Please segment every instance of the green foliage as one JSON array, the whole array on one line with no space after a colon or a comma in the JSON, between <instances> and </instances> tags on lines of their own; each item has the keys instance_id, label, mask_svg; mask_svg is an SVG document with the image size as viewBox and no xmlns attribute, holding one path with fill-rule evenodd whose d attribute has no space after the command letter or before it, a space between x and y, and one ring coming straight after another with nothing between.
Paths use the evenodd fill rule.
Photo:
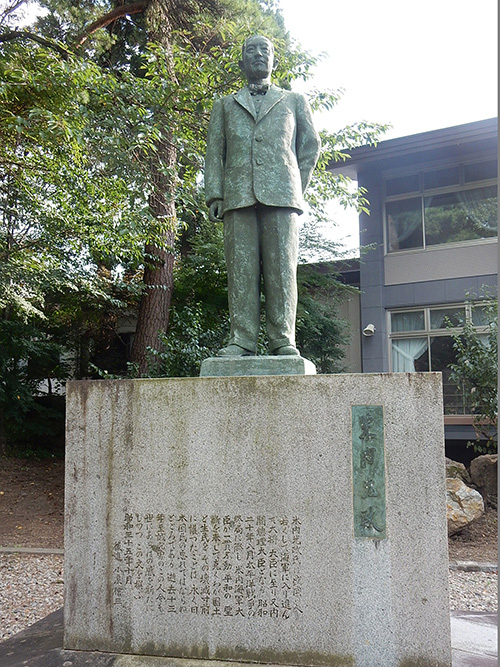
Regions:
<instances>
[{"instance_id":1,"label":"green foliage","mask_svg":"<svg viewBox=\"0 0 500 667\"><path fill-rule=\"evenodd\" d=\"M203 210L203 192L198 188L189 205L178 209L184 227L177 243L177 260L174 269L174 290L171 317L167 334L160 333L162 348L158 351L149 350L150 361L147 373L156 376L198 376L202 359L213 355L222 347L229 332L229 319L227 301L227 278L224 257L222 225L209 222Z\"/></svg>"},{"instance_id":2,"label":"green foliage","mask_svg":"<svg viewBox=\"0 0 500 667\"><path fill-rule=\"evenodd\" d=\"M150 357L150 364L147 375L149 377L194 377L199 376L201 362L206 358L215 355L217 351L221 347L228 330L228 318L227 313L221 314L219 324L215 329L207 329L206 315L200 306L195 307L185 306L179 309L173 309L168 334L160 333L160 339L163 345L163 350L149 349Z\"/></svg>"},{"instance_id":3,"label":"green foliage","mask_svg":"<svg viewBox=\"0 0 500 667\"><path fill-rule=\"evenodd\" d=\"M227 303L227 278L224 257L222 224L210 223L201 212L182 210L184 229L178 242L172 314L172 318L167 335L160 335L164 347L159 351L150 350L150 363L148 373L153 376L198 376L202 359L214 355L227 341L229 334L229 317ZM343 346L349 339L348 324L339 316L338 304L347 298L351 290L337 281L331 271L325 274L316 265L298 265L298 284L299 298L297 324L297 343L303 354L315 362L319 373L339 372L343 370ZM264 307L261 332L257 354L266 354ZM203 194L200 190L198 197L199 204Z\"/></svg>"},{"instance_id":4,"label":"green foliage","mask_svg":"<svg viewBox=\"0 0 500 667\"><path fill-rule=\"evenodd\" d=\"M320 132L322 145L321 152L311 183L306 193L306 200L312 210L315 220L319 223L331 223L327 209L327 203L336 200L345 208L353 207L359 212L369 213L366 191L362 188L353 188L352 180L348 177L339 174L335 174L327 170L329 164L346 160L349 156L349 149L362 145L376 145L389 126L363 122L342 129L336 133L331 133L324 130ZM326 93L316 96L316 102L312 101L312 105L327 108L337 103L341 95L341 91L337 93L331 93L325 98Z\"/></svg>"},{"instance_id":5,"label":"green foliage","mask_svg":"<svg viewBox=\"0 0 500 667\"><path fill-rule=\"evenodd\" d=\"M348 297L352 290L339 282L331 272L323 273L320 267L313 265L299 265L298 270L298 280L299 298L297 318L297 343L302 355L315 363L317 368L317 372L321 374L343 372L345 368L343 363L344 353L342 346L349 342L349 337L348 323L340 317L338 307Z\"/></svg>"},{"instance_id":6,"label":"green foliage","mask_svg":"<svg viewBox=\"0 0 500 667\"><path fill-rule=\"evenodd\" d=\"M67 377L68 369L60 360L60 346L50 340L44 332L34 326L21 322L13 322L0 319L0 421L1 430L8 434L9 443L20 441L42 442L55 434L54 431L63 430L64 414L51 392ZM51 378L45 391L40 390L40 382L49 377ZM4 442L4 432L0 432L0 451L5 449Z\"/></svg>"},{"instance_id":7,"label":"green foliage","mask_svg":"<svg viewBox=\"0 0 500 667\"><path fill-rule=\"evenodd\" d=\"M23 420L27 410L31 407L33 396L37 394L40 381L49 376L58 380L63 380L66 376L66 370L59 360L60 350L59 346L47 338L43 331L25 323L0 320L0 402L3 406L4 415L7 410L12 419L19 422Z\"/></svg>"},{"instance_id":8,"label":"green foliage","mask_svg":"<svg viewBox=\"0 0 500 667\"><path fill-rule=\"evenodd\" d=\"M64 456L65 432L65 397L61 395L52 394L41 396L35 396L26 408L22 421L12 419L9 411L4 417L4 426L6 438L6 443L1 449L4 454L20 458L47 458Z\"/></svg>"},{"instance_id":9,"label":"green foliage","mask_svg":"<svg viewBox=\"0 0 500 667\"><path fill-rule=\"evenodd\" d=\"M476 442L470 443L478 453L495 453L497 449L498 403L498 304L492 293L485 293L486 301L475 301L471 303L472 310L480 306L487 325L485 333L478 333L471 320L465 323L461 332L453 334L453 345L456 356L456 362L450 366L452 372L450 378L464 393L466 405L470 407L473 417L473 425L476 432Z\"/></svg>"},{"instance_id":10,"label":"green foliage","mask_svg":"<svg viewBox=\"0 0 500 667\"><path fill-rule=\"evenodd\" d=\"M44 307L47 293L57 288L66 292L95 294L105 299L108 291L98 269L103 263L114 267L121 257L138 258L144 237L130 221L130 193L126 180L109 169L98 152L93 151L96 115L89 119L97 97L106 103L105 95L109 87L95 66L77 59L61 60L58 55L42 47L15 42L0 45L0 219L0 307L6 317L45 318Z\"/></svg>"},{"instance_id":11,"label":"green foliage","mask_svg":"<svg viewBox=\"0 0 500 667\"><path fill-rule=\"evenodd\" d=\"M81 40L86 27L116 6L108 0L42 0L47 12L21 39L1 40L8 30L0 25L0 295L1 327L16 327L25 347L19 354L7 346L3 352L10 360L10 380L3 388L3 405L19 411L8 417L13 424L30 411L40 377L59 377L49 363L41 364L37 378L29 379L20 360L39 356L30 346L44 343L77 350L76 377L88 377L92 361L98 366L107 358L119 315L136 310L144 290L141 284L144 268L152 257L143 251L146 243L165 248L165 238L174 239L166 249L175 254L172 318L162 350L150 353L156 373L171 375L197 374L200 360L220 347L228 331L227 291L221 227L207 222L201 187L206 130L213 100L238 89L243 84L238 64L242 43L251 33L264 33L274 40L278 62L274 81L288 89L295 78L307 80L320 58L302 50L291 41L275 0L221 0L216 13L211 2L173 4L168 29L150 13L122 17ZM367 205L362 192L353 194L349 181L325 171L329 161L346 159L345 148L377 140L384 127L362 122L334 134L322 133L323 149L308 195L312 212L302 231L303 255L330 258L337 249L317 231L330 223L324 204L333 197L362 209ZM298 334L303 349L325 373L339 368L339 346L344 334L328 289L309 276L300 287ZM312 91L309 98L314 109L332 108L342 92ZM160 215L153 205L159 194L175 204L175 215Z\"/></svg>"},{"instance_id":12,"label":"green foliage","mask_svg":"<svg viewBox=\"0 0 500 667\"><path fill-rule=\"evenodd\" d=\"M60 428L64 418L55 396L40 397L40 383L63 382L69 371L57 362L61 352L70 348L77 352L76 378L87 375L86 363L92 347L108 333L107 322L112 314L129 306L136 299L137 289L131 281L125 282L114 270L122 257L125 270L141 257L142 237L123 220L130 208L130 194L125 180L109 170L98 152L93 152L94 120L92 108L109 87L96 66L77 58L62 59L58 52L29 42L15 41L0 44L0 259L1 408L0 441L28 441L36 436L39 440Z\"/></svg>"}]
</instances>

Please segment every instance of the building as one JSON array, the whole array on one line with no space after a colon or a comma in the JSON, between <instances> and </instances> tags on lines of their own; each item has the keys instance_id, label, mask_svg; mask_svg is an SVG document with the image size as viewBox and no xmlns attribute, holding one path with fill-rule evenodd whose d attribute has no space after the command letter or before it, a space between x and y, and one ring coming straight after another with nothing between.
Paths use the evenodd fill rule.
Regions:
<instances>
[{"instance_id":1,"label":"building","mask_svg":"<svg viewBox=\"0 0 500 667\"><path fill-rule=\"evenodd\" d=\"M496 289L498 264L497 213L497 118L380 142L376 147L362 147L352 151L350 159L344 163L331 165L331 170L352 177L366 190L370 205L370 215L360 214L360 246L369 248L359 262L360 301L358 326L349 314L356 334L354 346L347 355L352 371L373 372L404 372L438 370L443 372L446 440L450 447L473 437L471 418L457 388L449 382L448 364L454 360L448 320L459 328L463 318L472 318L479 331L486 324L481 317L481 308L469 309L465 304L468 294L481 295L484 286ZM356 269L351 262L349 282Z\"/></svg>"}]
</instances>

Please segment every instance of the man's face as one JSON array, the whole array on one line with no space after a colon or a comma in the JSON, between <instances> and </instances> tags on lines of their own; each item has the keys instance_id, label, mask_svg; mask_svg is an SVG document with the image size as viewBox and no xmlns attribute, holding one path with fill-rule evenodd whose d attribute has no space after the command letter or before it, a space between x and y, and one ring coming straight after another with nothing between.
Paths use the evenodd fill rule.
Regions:
<instances>
[{"instance_id":1,"label":"man's face","mask_svg":"<svg viewBox=\"0 0 500 667\"><path fill-rule=\"evenodd\" d=\"M274 49L272 44L266 37L257 36L249 39L246 43L242 57L241 66L247 78L250 83L260 81L269 78L272 71L274 58Z\"/></svg>"}]
</instances>

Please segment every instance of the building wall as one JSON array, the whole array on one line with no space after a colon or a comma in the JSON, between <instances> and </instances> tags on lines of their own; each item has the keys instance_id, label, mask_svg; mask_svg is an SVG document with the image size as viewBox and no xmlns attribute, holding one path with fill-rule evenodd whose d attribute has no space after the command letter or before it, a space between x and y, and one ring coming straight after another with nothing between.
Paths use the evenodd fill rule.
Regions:
<instances>
[{"instance_id":1,"label":"building wall","mask_svg":"<svg viewBox=\"0 0 500 667\"><path fill-rule=\"evenodd\" d=\"M377 173L366 173L358 177L358 184L367 190L371 214L362 213L359 220L361 253L360 266L361 331L369 324L374 324L376 333L370 337L361 336L362 360L362 372L389 372L389 361L386 341L388 334L385 313L385 296L384 292L385 276L383 227L382 220L383 202L381 194L380 179Z\"/></svg>"},{"instance_id":2,"label":"building wall","mask_svg":"<svg viewBox=\"0 0 500 667\"><path fill-rule=\"evenodd\" d=\"M347 301L339 305L339 314L351 324L351 339L349 344L343 347L345 355L345 362L347 371L353 373L361 372L361 342L360 319L360 295L357 293L351 295Z\"/></svg>"},{"instance_id":3,"label":"building wall","mask_svg":"<svg viewBox=\"0 0 500 667\"><path fill-rule=\"evenodd\" d=\"M331 163L330 170L355 179L366 191L371 215L361 214L359 220L361 253L359 281L360 285L360 306L359 343L361 350L361 371L365 373L389 372L391 368L390 310L430 309L464 304L468 295L482 294L484 285L493 289L497 286L498 264L498 238L445 243L451 238L468 238L457 236L440 239L439 232L447 233L447 227L437 228L426 249L427 237L424 233L426 197L437 197L460 191L463 186L471 190L476 187L495 187L494 164L497 159L497 120L488 120L382 142L375 147L364 146L351 152L351 158L344 164ZM418 217L417 198L422 203L422 244L418 243L418 236L406 243L407 249L414 244L415 249L385 251L385 209L390 206L397 212L397 203L414 200L407 208L401 207L401 241L409 240L405 233L413 234L412 224ZM453 414L444 416L447 442L475 439L468 415ZM428 366L433 365L430 338L430 311L426 310L424 336L429 336L428 351ZM369 323L375 327L374 336L364 337L361 332ZM446 346L438 348L436 354L445 354ZM481 162L484 167L474 170ZM391 227L388 234L396 231Z\"/></svg>"},{"instance_id":4,"label":"building wall","mask_svg":"<svg viewBox=\"0 0 500 667\"><path fill-rule=\"evenodd\" d=\"M418 283L496 274L498 270L498 243L496 238L473 242L466 246L451 245L448 247L434 246L421 250L393 253L386 255L384 262L385 285L399 285L409 283Z\"/></svg>"},{"instance_id":5,"label":"building wall","mask_svg":"<svg viewBox=\"0 0 500 667\"><path fill-rule=\"evenodd\" d=\"M445 280L434 280L385 286L384 291L384 304L386 309L447 304L458 304L464 302L467 294L481 294L483 285L495 289L497 284L497 273L486 275L481 275L465 278L456 278Z\"/></svg>"},{"instance_id":6,"label":"building wall","mask_svg":"<svg viewBox=\"0 0 500 667\"><path fill-rule=\"evenodd\" d=\"M384 222L383 171L371 167L358 175L358 183L367 190L367 196L370 203L370 215L360 214L360 243L362 250L360 265L361 315L360 332L369 324L375 325L376 333L371 337L360 336L362 353L361 372L390 372L389 347L388 311L395 308L410 308L419 306L456 304L463 303L469 294L481 294L484 285L494 289L497 285L498 265L498 238L493 238L459 244L443 245L421 249L395 252L386 254L384 242Z\"/></svg>"}]
</instances>

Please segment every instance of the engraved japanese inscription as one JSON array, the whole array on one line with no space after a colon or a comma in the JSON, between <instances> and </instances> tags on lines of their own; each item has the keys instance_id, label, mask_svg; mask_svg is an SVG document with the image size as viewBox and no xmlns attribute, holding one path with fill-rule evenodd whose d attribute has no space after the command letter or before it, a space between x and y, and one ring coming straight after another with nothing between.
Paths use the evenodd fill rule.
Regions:
<instances>
[{"instance_id":1,"label":"engraved japanese inscription","mask_svg":"<svg viewBox=\"0 0 500 667\"><path fill-rule=\"evenodd\" d=\"M386 537L385 463L384 452L384 439L383 406L379 405L353 405L352 410L353 490L354 520L354 533L356 538L377 538L382 539Z\"/></svg>"},{"instance_id":2,"label":"engraved japanese inscription","mask_svg":"<svg viewBox=\"0 0 500 667\"><path fill-rule=\"evenodd\" d=\"M296 516L187 515L158 512L142 514L124 513L119 539L114 541L112 551L113 573L113 600L116 605L130 604L130 598L143 604L145 608L167 614L185 614L209 617L224 617L286 619L302 615L301 600L302 587L301 566L301 520Z\"/></svg>"}]
</instances>

